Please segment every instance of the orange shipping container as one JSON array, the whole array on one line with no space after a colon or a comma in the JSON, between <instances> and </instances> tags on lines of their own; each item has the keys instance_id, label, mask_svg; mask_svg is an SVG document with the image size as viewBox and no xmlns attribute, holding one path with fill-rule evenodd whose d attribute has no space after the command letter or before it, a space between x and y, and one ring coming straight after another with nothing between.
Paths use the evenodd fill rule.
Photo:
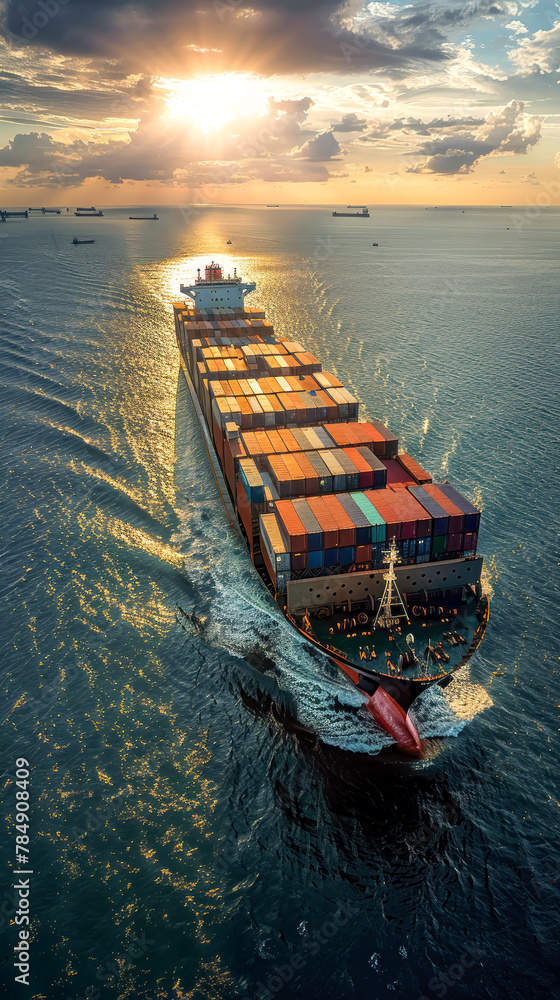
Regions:
<instances>
[{"instance_id":1,"label":"orange shipping container","mask_svg":"<svg viewBox=\"0 0 560 1000\"><path fill-rule=\"evenodd\" d=\"M323 544L325 549L339 547L339 529L335 518L325 502L323 497L308 497L307 502L310 509L319 523L323 534Z\"/></svg>"},{"instance_id":2,"label":"orange shipping container","mask_svg":"<svg viewBox=\"0 0 560 1000\"><path fill-rule=\"evenodd\" d=\"M297 463L304 476L304 493L307 495L312 495L319 492L319 478L316 471L307 458L304 452L297 452L292 457Z\"/></svg>"},{"instance_id":3,"label":"orange shipping container","mask_svg":"<svg viewBox=\"0 0 560 1000\"><path fill-rule=\"evenodd\" d=\"M415 480L417 484L422 485L428 484L432 482L432 477L409 455L405 453L397 454L397 460L403 467Z\"/></svg>"},{"instance_id":4,"label":"orange shipping container","mask_svg":"<svg viewBox=\"0 0 560 1000\"><path fill-rule=\"evenodd\" d=\"M279 524L283 539L289 552L305 552L308 548L307 531L299 518L291 501L285 500L276 501L276 511L279 516Z\"/></svg>"},{"instance_id":5,"label":"orange shipping container","mask_svg":"<svg viewBox=\"0 0 560 1000\"><path fill-rule=\"evenodd\" d=\"M322 498L336 521L339 533L339 547L356 545L356 528L352 520L342 505L334 494L326 494Z\"/></svg>"}]
</instances>

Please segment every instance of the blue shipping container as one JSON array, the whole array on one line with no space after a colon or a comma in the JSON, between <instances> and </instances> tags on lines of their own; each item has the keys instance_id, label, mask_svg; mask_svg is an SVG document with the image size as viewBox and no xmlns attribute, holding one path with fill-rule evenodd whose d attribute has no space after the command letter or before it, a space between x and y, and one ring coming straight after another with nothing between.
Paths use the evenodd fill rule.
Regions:
<instances>
[{"instance_id":1,"label":"blue shipping container","mask_svg":"<svg viewBox=\"0 0 560 1000\"><path fill-rule=\"evenodd\" d=\"M308 552L308 569L318 569L323 567L324 555L323 550L314 550Z\"/></svg>"},{"instance_id":2,"label":"blue shipping container","mask_svg":"<svg viewBox=\"0 0 560 1000\"><path fill-rule=\"evenodd\" d=\"M339 557L341 566L346 566L350 565L355 562L355 546L344 546L339 549Z\"/></svg>"}]
</instances>

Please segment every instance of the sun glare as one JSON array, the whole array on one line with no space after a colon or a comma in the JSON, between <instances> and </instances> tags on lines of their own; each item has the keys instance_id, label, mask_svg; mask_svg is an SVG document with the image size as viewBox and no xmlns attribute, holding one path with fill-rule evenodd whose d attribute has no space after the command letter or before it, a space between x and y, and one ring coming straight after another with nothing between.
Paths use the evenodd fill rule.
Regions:
<instances>
[{"instance_id":1,"label":"sun glare","mask_svg":"<svg viewBox=\"0 0 560 1000\"><path fill-rule=\"evenodd\" d=\"M185 81L171 80L161 82L159 86L166 91L165 98L169 108L169 117L191 123L205 133L218 130L231 120L253 114L264 113L268 105L267 98L258 79L248 74L228 73Z\"/></svg>"}]
</instances>

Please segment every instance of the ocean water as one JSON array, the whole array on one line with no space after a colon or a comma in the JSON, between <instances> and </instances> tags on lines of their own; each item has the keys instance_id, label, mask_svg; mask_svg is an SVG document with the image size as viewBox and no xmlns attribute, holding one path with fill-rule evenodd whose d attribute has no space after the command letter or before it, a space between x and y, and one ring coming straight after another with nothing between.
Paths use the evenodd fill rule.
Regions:
<instances>
[{"instance_id":1,"label":"ocean water","mask_svg":"<svg viewBox=\"0 0 560 1000\"><path fill-rule=\"evenodd\" d=\"M129 209L107 210L103 218L39 217L0 225L1 590L3 651L0 972L8 998L118 1000L269 1000L398 1000L560 997L558 718L560 655L558 615L559 209L527 215L516 209L376 209L369 220L333 219L327 209L201 209L191 212L156 207L158 223L128 221ZM446 477L483 507L479 548L485 555L492 616L482 648L445 692L431 690L413 709L428 752L422 762L397 761L346 680L293 634L261 585L220 504L178 360L171 310L180 285L211 257L258 284L250 304L266 309L278 332L298 338L362 400L362 416L382 418L433 475ZM14 982L16 759L30 764L31 988ZM272 698L317 735L282 725L268 707ZM93 245L73 247L72 236L96 239Z\"/></svg>"}]
</instances>

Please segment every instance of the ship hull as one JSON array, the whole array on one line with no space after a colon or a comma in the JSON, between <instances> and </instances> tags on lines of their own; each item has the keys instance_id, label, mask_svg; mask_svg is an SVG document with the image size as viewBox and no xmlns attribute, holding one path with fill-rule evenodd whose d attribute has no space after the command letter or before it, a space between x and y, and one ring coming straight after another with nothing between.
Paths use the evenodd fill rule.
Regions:
<instances>
[{"instance_id":1,"label":"ship hull","mask_svg":"<svg viewBox=\"0 0 560 1000\"><path fill-rule=\"evenodd\" d=\"M228 517L236 531L243 537L255 568L289 624L305 642L327 656L364 695L364 706L380 726L388 732L403 753L414 756L421 754L421 741L407 713L415 699L433 685L446 687L460 668L466 664L480 644L488 622L489 601L482 595L480 581L483 558L474 556L400 566L396 570L397 582L404 596L401 618L386 617L385 628L379 628L375 608L379 607L384 577L382 568L362 570L362 566L352 566L351 571L322 577L307 575L290 581L281 593L277 592L274 578L252 535L251 513L238 506L240 493L231 490L215 440L216 436L191 377L189 352L176 307L176 333L181 363L218 489ZM417 655L412 627L425 650ZM444 589L426 591L425 587L435 584Z\"/></svg>"},{"instance_id":2,"label":"ship hull","mask_svg":"<svg viewBox=\"0 0 560 1000\"><path fill-rule=\"evenodd\" d=\"M287 622L305 641L328 657L365 696L367 709L378 724L387 731L403 754L415 757L421 753L417 743L418 733L411 732L408 711L415 700L430 687L436 684L443 688L449 684L457 670L467 663L480 644L488 622L489 610L489 599L481 595L476 606L477 624L467 649L451 670L444 670L424 678L413 678L401 677L365 667L360 661L354 662L342 650L320 640L303 627L284 605L284 597L276 593L269 579L260 571L261 582L275 599ZM230 523L243 538L249 550L248 542L242 521L236 514L235 501L222 474L221 466L192 382L188 365L183 354L181 342L177 336L181 366L190 394L219 493ZM406 733L403 729L402 714L407 718ZM391 708L387 699L393 703Z\"/></svg>"}]
</instances>

